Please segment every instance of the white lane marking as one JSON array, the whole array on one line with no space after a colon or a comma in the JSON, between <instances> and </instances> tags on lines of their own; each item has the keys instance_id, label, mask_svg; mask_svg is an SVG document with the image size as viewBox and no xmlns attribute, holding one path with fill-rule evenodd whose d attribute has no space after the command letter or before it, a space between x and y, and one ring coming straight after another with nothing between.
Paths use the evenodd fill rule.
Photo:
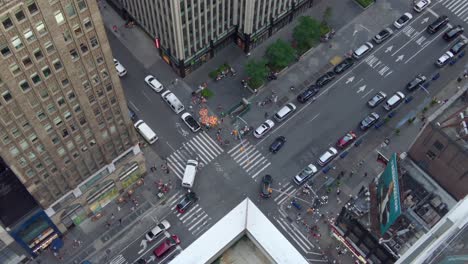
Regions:
<instances>
[{"instance_id":1,"label":"white lane marking","mask_svg":"<svg viewBox=\"0 0 468 264\"><path fill-rule=\"evenodd\" d=\"M180 202L180 198L181 200L184 195L185 197L185 194L181 194L172 201L171 202L169 205L169 207L171 207L177 203L179 200Z\"/></svg>"},{"instance_id":2,"label":"white lane marking","mask_svg":"<svg viewBox=\"0 0 468 264\"><path fill-rule=\"evenodd\" d=\"M371 93L374 89L373 88L370 90L361 97L363 99L364 98Z\"/></svg>"},{"instance_id":3,"label":"white lane marking","mask_svg":"<svg viewBox=\"0 0 468 264\"><path fill-rule=\"evenodd\" d=\"M254 178L258 176L261 172L269 166L271 165L271 162L270 162L263 167L263 168L258 171L256 171L258 172L251 177Z\"/></svg>"},{"instance_id":4,"label":"white lane marking","mask_svg":"<svg viewBox=\"0 0 468 264\"><path fill-rule=\"evenodd\" d=\"M170 147L172 151L177 151L168 143L170 142L166 142L166 144Z\"/></svg>"},{"instance_id":5,"label":"white lane marking","mask_svg":"<svg viewBox=\"0 0 468 264\"><path fill-rule=\"evenodd\" d=\"M200 144L201 144L207 148L207 154L210 154L210 156L213 156L213 159L219 155L219 153L218 153L213 149L212 148L213 146L208 143L204 137L198 137L198 140L200 140Z\"/></svg>"},{"instance_id":6,"label":"white lane marking","mask_svg":"<svg viewBox=\"0 0 468 264\"><path fill-rule=\"evenodd\" d=\"M278 196L274 198L274 200L275 202L280 199L283 195L287 195L286 194L291 188L295 188L293 187L295 186L291 185L289 186Z\"/></svg>"},{"instance_id":7,"label":"white lane marking","mask_svg":"<svg viewBox=\"0 0 468 264\"><path fill-rule=\"evenodd\" d=\"M202 154L206 157L208 161L211 161L213 158L208 152L204 146L197 140L199 139L194 138L190 141L194 146L195 144L198 148L201 154Z\"/></svg>"},{"instance_id":8,"label":"white lane marking","mask_svg":"<svg viewBox=\"0 0 468 264\"><path fill-rule=\"evenodd\" d=\"M188 221L193 217L193 219L197 219L199 215L198 212L199 212L203 209L200 207L198 207L196 211L194 210L192 210L190 215L183 220L182 223L186 223ZM201 213L200 214L201 216Z\"/></svg>"},{"instance_id":9,"label":"white lane marking","mask_svg":"<svg viewBox=\"0 0 468 264\"><path fill-rule=\"evenodd\" d=\"M295 194L299 189L293 189L290 193L286 194L284 198L277 203L279 205L280 205L286 201L288 199L294 196Z\"/></svg>"},{"instance_id":10,"label":"white lane marking","mask_svg":"<svg viewBox=\"0 0 468 264\"><path fill-rule=\"evenodd\" d=\"M245 158L249 158L249 154L250 156L253 151L257 152L254 146L252 145L248 145L247 148L245 148L237 153L236 152L236 156L232 156L232 157L237 163L241 163Z\"/></svg>"},{"instance_id":11,"label":"white lane marking","mask_svg":"<svg viewBox=\"0 0 468 264\"><path fill-rule=\"evenodd\" d=\"M421 34L427 30L425 29L421 31L413 35L414 36L409 38L411 39L404 44L398 49L393 53L390 55L392 56L396 55L400 50L404 48L409 44L413 42L414 40L415 39Z\"/></svg>"},{"instance_id":12,"label":"white lane marking","mask_svg":"<svg viewBox=\"0 0 468 264\"><path fill-rule=\"evenodd\" d=\"M132 108L139 112L140 111L132 101L129 101L128 101L130 105L131 103Z\"/></svg>"},{"instance_id":13,"label":"white lane marking","mask_svg":"<svg viewBox=\"0 0 468 264\"><path fill-rule=\"evenodd\" d=\"M185 218L186 218L195 212L196 209L199 208L199 204L197 204L193 207L192 207L190 211L183 213L178 213L178 217L181 221Z\"/></svg>"},{"instance_id":14,"label":"white lane marking","mask_svg":"<svg viewBox=\"0 0 468 264\"><path fill-rule=\"evenodd\" d=\"M188 147L193 150L196 155L201 159L203 163L207 164L208 162L209 161L205 160L205 157L200 154L195 147L197 146L192 146L193 143L189 142L184 142L183 145Z\"/></svg>"},{"instance_id":15,"label":"white lane marking","mask_svg":"<svg viewBox=\"0 0 468 264\"><path fill-rule=\"evenodd\" d=\"M460 16L466 12L468 11L468 8L465 8L468 6L468 2L466 0L465 3L460 9L455 12L455 15Z\"/></svg>"},{"instance_id":16,"label":"white lane marking","mask_svg":"<svg viewBox=\"0 0 468 264\"><path fill-rule=\"evenodd\" d=\"M310 120L305 123L308 124L315 120L320 114L319 112L318 114L317 114Z\"/></svg>"},{"instance_id":17,"label":"white lane marking","mask_svg":"<svg viewBox=\"0 0 468 264\"><path fill-rule=\"evenodd\" d=\"M268 161L265 157L261 156L257 156L262 158L258 159L254 164L253 162L257 159L252 160L249 164L251 164L244 167L244 168L248 174L252 169L254 169L259 163L263 164Z\"/></svg>"},{"instance_id":18,"label":"white lane marking","mask_svg":"<svg viewBox=\"0 0 468 264\"><path fill-rule=\"evenodd\" d=\"M292 234L288 232L289 235L303 251L303 252L307 252L307 251L302 245L296 238L297 237L290 235ZM288 224L282 225L284 224L277 219L275 219L282 228L286 231L288 230L287 225Z\"/></svg>"},{"instance_id":19,"label":"white lane marking","mask_svg":"<svg viewBox=\"0 0 468 264\"><path fill-rule=\"evenodd\" d=\"M290 235L292 234L306 247L308 251L312 250L310 249L315 247L309 243L311 242L301 234L300 231L295 228L295 225L292 223L288 225L286 224L288 224L285 219L279 218L279 220L283 222L288 228L291 232Z\"/></svg>"},{"instance_id":20,"label":"white lane marking","mask_svg":"<svg viewBox=\"0 0 468 264\"><path fill-rule=\"evenodd\" d=\"M195 227L202 221L204 221L202 220L208 217L208 215L206 214L202 217L189 228L188 227L188 231L190 231Z\"/></svg>"},{"instance_id":21,"label":"white lane marking","mask_svg":"<svg viewBox=\"0 0 468 264\"><path fill-rule=\"evenodd\" d=\"M426 48L428 46L435 40L439 38L439 36L445 32L446 31L441 31L438 35L431 40L427 42L416 52L409 58L404 62L406 64L407 63L413 58Z\"/></svg>"},{"instance_id":22,"label":"white lane marking","mask_svg":"<svg viewBox=\"0 0 468 264\"><path fill-rule=\"evenodd\" d=\"M152 102L152 101L149 96L144 92L146 91L142 91L142 93L147 100L151 102Z\"/></svg>"},{"instance_id":23,"label":"white lane marking","mask_svg":"<svg viewBox=\"0 0 468 264\"><path fill-rule=\"evenodd\" d=\"M263 156L259 153L261 152L255 151L255 155L250 156L250 158L245 160L241 162L238 162L240 166L241 166L245 169L246 169L250 166L251 166L253 162L257 159L261 157L263 158Z\"/></svg>"},{"instance_id":24,"label":"white lane marking","mask_svg":"<svg viewBox=\"0 0 468 264\"><path fill-rule=\"evenodd\" d=\"M233 151L237 149L237 147L243 144L245 142L242 142L243 140L242 138L241 142L229 150L227 153L229 154Z\"/></svg>"},{"instance_id":25,"label":"white lane marking","mask_svg":"<svg viewBox=\"0 0 468 264\"><path fill-rule=\"evenodd\" d=\"M211 142L211 146L212 145L220 152L218 153L223 153L224 151L224 149L222 148L204 131L200 134L204 137L210 142Z\"/></svg>"}]
</instances>

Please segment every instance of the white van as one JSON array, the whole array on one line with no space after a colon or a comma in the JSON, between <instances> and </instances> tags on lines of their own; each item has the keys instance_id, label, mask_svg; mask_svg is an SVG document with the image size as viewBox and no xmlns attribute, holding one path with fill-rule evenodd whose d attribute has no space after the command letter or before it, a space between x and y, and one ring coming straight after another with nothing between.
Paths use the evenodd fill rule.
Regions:
<instances>
[{"instance_id":1,"label":"white van","mask_svg":"<svg viewBox=\"0 0 468 264\"><path fill-rule=\"evenodd\" d=\"M388 111L392 110L393 109L401 103L405 97L405 95L401 92L396 92L393 96L388 99L384 105L384 108Z\"/></svg>"},{"instance_id":2,"label":"white van","mask_svg":"<svg viewBox=\"0 0 468 264\"><path fill-rule=\"evenodd\" d=\"M356 59L360 59L361 58L368 52L373 49L373 45L369 42L366 42L354 51L352 56Z\"/></svg>"},{"instance_id":3,"label":"white van","mask_svg":"<svg viewBox=\"0 0 468 264\"><path fill-rule=\"evenodd\" d=\"M158 138L154 131L142 120L138 120L134 125L137 130L142 136L149 144L152 144L158 140Z\"/></svg>"},{"instance_id":4,"label":"white van","mask_svg":"<svg viewBox=\"0 0 468 264\"><path fill-rule=\"evenodd\" d=\"M178 114L183 111L184 111L185 108L184 107L180 100L171 92L171 91L167 90L161 94L161 96L163 99L171 108L176 114Z\"/></svg>"},{"instance_id":5,"label":"white van","mask_svg":"<svg viewBox=\"0 0 468 264\"><path fill-rule=\"evenodd\" d=\"M288 103L277 112L274 116L275 119L279 122L281 122L287 118L290 114L296 110L296 106L292 103Z\"/></svg>"},{"instance_id":6,"label":"white van","mask_svg":"<svg viewBox=\"0 0 468 264\"><path fill-rule=\"evenodd\" d=\"M194 183L195 178L198 165L198 161L196 160L188 160L187 163L182 181L182 187L188 188L192 188Z\"/></svg>"}]
</instances>

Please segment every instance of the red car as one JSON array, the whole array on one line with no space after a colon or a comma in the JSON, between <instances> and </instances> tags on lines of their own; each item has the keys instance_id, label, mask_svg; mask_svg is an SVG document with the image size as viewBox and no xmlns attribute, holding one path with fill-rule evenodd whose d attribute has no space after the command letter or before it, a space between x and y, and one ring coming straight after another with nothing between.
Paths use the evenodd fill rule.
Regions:
<instances>
[{"instance_id":1,"label":"red car","mask_svg":"<svg viewBox=\"0 0 468 264\"><path fill-rule=\"evenodd\" d=\"M172 236L166 239L165 241L155 248L154 252L155 256L159 258L169 251L181 242L177 235L173 235Z\"/></svg>"},{"instance_id":2,"label":"red car","mask_svg":"<svg viewBox=\"0 0 468 264\"><path fill-rule=\"evenodd\" d=\"M337 147L340 148L344 148L350 144L355 140L357 136L356 135L353 131L350 131L344 136L339 139L337 143Z\"/></svg>"}]
</instances>

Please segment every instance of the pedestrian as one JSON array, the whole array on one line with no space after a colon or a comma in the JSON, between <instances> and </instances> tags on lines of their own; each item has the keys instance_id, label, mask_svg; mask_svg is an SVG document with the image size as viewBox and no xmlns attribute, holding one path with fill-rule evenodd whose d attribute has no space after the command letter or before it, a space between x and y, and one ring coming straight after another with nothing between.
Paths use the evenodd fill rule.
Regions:
<instances>
[{"instance_id":1,"label":"pedestrian","mask_svg":"<svg viewBox=\"0 0 468 264\"><path fill-rule=\"evenodd\" d=\"M111 220L115 218L115 216L113 212L111 215Z\"/></svg>"},{"instance_id":2,"label":"pedestrian","mask_svg":"<svg viewBox=\"0 0 468 264\"><path fill-rule=\"evenodd\" d=\"M268 112L265 112L264 117L265 119L268 118Z\"/></svg>"},{"instance_id":3,"label":"pedestrian","mask_svg":"<svg viewBox=\"0 0 468 264\"><path fill-rule=\"evenodd\" d=\"M366 171L364 174L364 177L367 177L368 173Z\"/></svg>"},{"instance_id":4,"label":"pedestrian","mask_svg":"<svg viewBox=\"0 0 468 264\"><path fill-rule=\"evenodd\" d=\"M107 228L110 228L111 224L108 220L106 223Z\"/></svg>"},{"instance_id":5,"label":"pedestrian","mask_svg":"<svg viewBox=\"0 0 468 264\"><path fill-rule=\"evenodd\" d=\"M121 209L120 205L119 207L118 205L117 210L120 211Z\"/></svg>"},{"instance_id":6,"label":"pedestrian","mask_svg":"<svg viewBox=\"0 0 468 264\"><path fill-rule=\"evenodd\" d=\"M122 225L122 219L121 218L117 221L119 221L119 225Z\"/></svg>"},{"instance_id":7,"label":"pedestrian","mask_svg":"<svg viewBox=\"0 0 468 264\"><path fill-rule=\"evenodd\" d=\"M170 172L169 168L167 166L166 168L166 172L165 170L166 174L167 174L171 173Z\"/></svg>"},{"instance_id":8,"label":"pedestrian","mask_svg":"<svg viewBox=\"0 0 468 264\"><path fill-rule=\"evenodd\" d=\"M223 118L222 119L221 117L220 122L223 123ZM222 115L224 114L222 113L221 113Z\"/></svg>"}]
</instances>

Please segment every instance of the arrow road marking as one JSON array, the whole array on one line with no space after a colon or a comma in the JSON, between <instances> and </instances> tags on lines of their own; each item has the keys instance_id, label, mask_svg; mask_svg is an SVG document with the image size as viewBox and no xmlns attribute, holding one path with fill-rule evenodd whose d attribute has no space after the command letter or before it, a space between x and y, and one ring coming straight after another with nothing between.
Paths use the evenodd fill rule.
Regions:
<instances>
[{"instance_id":1,"label":"arrow road marking","mask_svg":"<svg viewBox=\"0 0 468 264\"><path fill-rule=\"evenodd\" d=\"M364 98L371 93L374 89L372 89L370 90L361 97Z\"/></svg>"},{"instance_id":2,"label":"arrow road marking","mask_svg":"<svg viewBox=\"0 0 468 264\"><path fill-rule=\"evenodd\" d=\"M144 247L139 251L138 250L138 254L140 254L144 252L146 250L147 246L147 242L145 239L140 242L140 247Z\"/></svg>"},{"instance_id":3,"label":"arrow road marking","mask_svg":"<svg viewBox=\"0 0 468 264\"><path fill-rule=\"evenodd\" d=\"M357 32L358 32L357 28L356 30L354 30L353 35L354 37Z\"/></svg>"},{"instance_id":4,"label":"arrow road marking","mask_svg":"<svg viewBox=\"0 0 468 264\"><path fill-rule=\"evenodd\" d=\"M359 87L357 91L357 93L361 93L362 92L366 89L366 85L362 85L364 86Z\"/></svg>"},{"instance_id":5,"label":"arrow road marking","mask_svg":"<svg viewBox=\"0 0 468 264\"><path fill-rule=\"evenodd\" d=\"M429 21L429 17L427 17L421 20L421 25L427 23Z\"/></svg>"},{"instance_id":6,"label":"arrow road marking","mask_svg":"<svg viewBox=\"0 0 468 264\"><path fill-rule=\"evenodd\" d=\"M385 53L391 52L393 48L393 44L392 46L390 46L385 49Z\"/></svg>"},{"instance_id":7,"label":"arrow road marking","mask_svg":"<svg viewBox=\"0 0 468 264\"><path fill-rule=\"evenodd\" d=\"M146 263L149 263L154 261L155 259L156 261L156 257L153 255L148 259L147 258Z\"/></svg>"},{"instance_id":8,"label":"arrow road marking","mask_svg":"<svg viewBox=\"0 0 468 264\"><path fill-rule=\"evenodd\" d=\"M398 57L395 61L395 62L399 62L399 61L403 60L404 56L405 55L402 55L398 56Z\"/></svg>"},{"instance_id":9,"label":"arrow road marking","mask_svg":"<svg viewBox=\"0 0 468 264\"><path fill-rule=\"evenodd\" d=\"M353 82L353 81L355 77L353 76L352 76L346 80L345 84L347 84Z\"/></svg>"}]
</instances>

